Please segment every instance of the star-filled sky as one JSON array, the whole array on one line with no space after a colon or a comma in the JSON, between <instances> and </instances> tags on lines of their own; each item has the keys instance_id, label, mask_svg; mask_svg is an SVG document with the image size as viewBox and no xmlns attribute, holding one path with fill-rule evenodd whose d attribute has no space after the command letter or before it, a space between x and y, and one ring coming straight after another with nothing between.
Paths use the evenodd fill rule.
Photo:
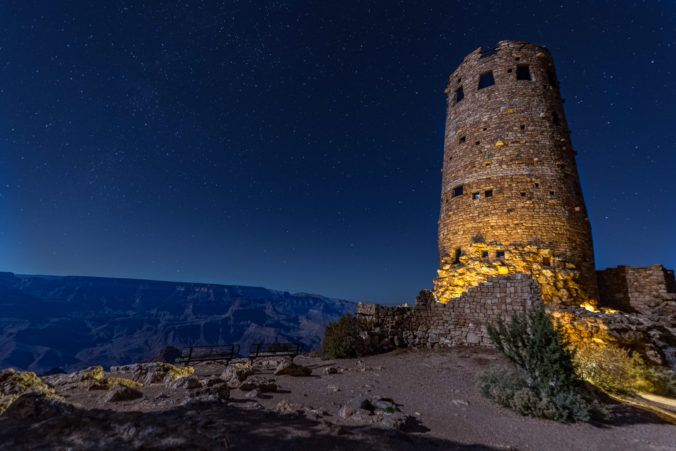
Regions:
<instances>
[{"instance_id":1,"label":"star-filled sky","mask_svg":"<svg viewBox=\"0 0 676 451\"><path fill-rule=\"evenodd\" d=\"M437 239L447 77L469 52L504 39L524 40L547 46L554 55L593 231L597 267L662 264L676 268L676 2L666 1L292 1L100 1L0 0L0 269L20 273L91 275L253 285L382 303L411 302L421 288L431 288L437 265Z\"/></svg>"}]
</instances>

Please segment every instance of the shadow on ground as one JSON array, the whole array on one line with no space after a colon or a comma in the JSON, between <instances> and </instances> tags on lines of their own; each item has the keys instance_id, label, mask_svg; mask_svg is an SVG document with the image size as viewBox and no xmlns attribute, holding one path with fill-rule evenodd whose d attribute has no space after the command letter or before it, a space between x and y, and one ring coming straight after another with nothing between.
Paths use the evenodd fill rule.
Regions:
<instances>
[{"instance_id":1,"label":"shadow on ground","mask_svg":"<svg viewBox=\"0 0 676 451\"><path fill-rule=\"evenodd\" d=\"M0 417L0 442L9 449L62 448L89 449L192 449L215 450L351 450L488 450L493 448L477 445L464 445L452 441L426 437L413 433L426 430L418 423L409 425L408 432L361 426L350 427L335 425L328 419L310 419L303 415L285 414L213 402L194 402L162 412L119 412L108 410L88 410L75 407L66 413L54 416L41 415L38 408L35 415L23 419Z\"/></svg>"}]
</instances>

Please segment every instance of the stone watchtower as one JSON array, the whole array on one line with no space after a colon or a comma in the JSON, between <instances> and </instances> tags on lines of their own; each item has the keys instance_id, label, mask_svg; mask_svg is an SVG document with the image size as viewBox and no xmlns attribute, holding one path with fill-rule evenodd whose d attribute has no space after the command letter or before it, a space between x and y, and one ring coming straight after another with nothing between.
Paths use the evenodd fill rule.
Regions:
<instances>
[{"instance_id":1,"label":"stone watchtower","mask_svg":"<svg viewBox=\"0 0 676 451\"><path fill-rule=\"evenodd\" d=\"M471 288L487 281L489 277L517 273L531 274L539 282L545 302L561 302L567 304L596 304L598 298L591 230L581 189L575 158L576 153L572 147L552 57L546 48L525 42L501 41L496 48L488 50L478 49L467 56L449 79L443 170L441 208L438 237L440 266L435 284L435 298L443 304L458 297Z\"/></svg>"}]
</instances>

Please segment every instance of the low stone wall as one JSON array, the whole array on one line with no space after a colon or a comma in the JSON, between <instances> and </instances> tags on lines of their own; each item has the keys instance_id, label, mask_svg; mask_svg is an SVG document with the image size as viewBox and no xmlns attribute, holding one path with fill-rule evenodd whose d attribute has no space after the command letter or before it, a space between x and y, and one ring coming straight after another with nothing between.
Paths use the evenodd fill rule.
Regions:
<instances>
[{"instance_id":1,"label":"low stone wall","mask_svg":"<svg viewBox=\"0 0 676 451\"><path fill-rule=\"evenodd\" d=\"M674 271L665 269L662 265L655 265L648 267L634 267L620 266L597 272L600 295L601 305L629 312L634 311L649 315L654 314L656 309L666 301L676 301L676 284L674 280Z\"/></svg>"},{"instance_id":2,"label":"low stone wall","mask_svg":"<svg viewBox=\"0 0 676 451\"><path fill-rule=\"evenodd\" d=\"M487 332L487 325L496 323L499 318L508 319L513 315L533 308L543 303L539 284L529 275L523 273L491 278L486 282L470 289L459 298L445 304L436 301L431 291L422 290L415 305L411 307L392 307L373 304L359 304L357 312L358 318L367 326L366 339L371 350L375 352L383 352L404 346L421 346L430 347L464 345L490 345L490 339Z\"/></svg>"}]
</instances>

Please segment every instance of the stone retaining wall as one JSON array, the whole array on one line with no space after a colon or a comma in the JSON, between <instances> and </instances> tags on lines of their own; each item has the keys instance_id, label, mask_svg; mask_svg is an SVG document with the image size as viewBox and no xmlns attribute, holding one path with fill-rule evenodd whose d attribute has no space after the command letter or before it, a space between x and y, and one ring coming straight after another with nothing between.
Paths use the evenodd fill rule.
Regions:
<instances>
[{"instance_id":1,"label":"stone retaining wall","mask_svg":"<svg viewBox=\"0 0 676 451\"><path fill-rule=\"evenodd\" d=\"M648 315L653 314L660 305L666 301L676 301L676 284L674 280L674 271L666 269L660 264L647 267L636 267L620 266L597 272L598 282L600 290L601 305L629 312L636 311Z\"/></svg>"},{"instance_id":2,"label":"stone retaining wall","mask_svg":"<svg viewBox=\"0 0 676 451\"><path fill-rule=\"evenodd\" d=\"M436 301L431 291L422 290L414 307L393 307L374 304L359 304L356 316L367 326L366 338L369 346L373 352L383 352L404 346L422 346L429 347L463 345L490 345L490 339L487 332L487 326L496 322L499 318L508 319L514 314L521 313L543 303L539 285L529 274L516 274L492 278L485 283L470 289L459 298L445 304Z\"/></svg>"}]
</instances>

